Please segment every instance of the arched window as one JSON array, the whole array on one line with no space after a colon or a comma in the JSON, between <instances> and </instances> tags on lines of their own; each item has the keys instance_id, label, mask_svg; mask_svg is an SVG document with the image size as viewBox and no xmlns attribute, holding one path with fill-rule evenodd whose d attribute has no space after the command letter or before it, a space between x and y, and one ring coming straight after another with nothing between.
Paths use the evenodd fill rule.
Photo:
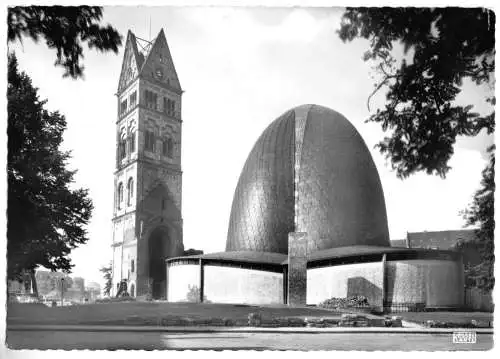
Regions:
<instances>
[{"instance_id":1,"label":"arched window","mask_svg":"<svg viewBox=\"0 0 500 359\"><path fill-rule=\"evenodd\" d=\"M154 144L155 140L155 136L153 131L147 130L145 133L145 150L152 152L155 152Z\"/></svg>"},{"instance_id":2,"label":"arched window","mask_svg":"<svg viewBox=\"0 0 500 359\"><path fill-rule=\"evenodd\" d=\"M163 156L167 156L168 150L167 145L168 147L167 140L162 140L162 154Z\"/></svg>"},{"instance_id":3,"label":"arched window","mask_svg":"<svg viewBox=\"0 0 500 359\"><path fill-rule=\"evenodd\" d=\"M129 151L130 153L134 153L135 151L135 131L132 131L129 136Z\"/></svg>"},{"instance_id":4,"label":"arched window","mask_svg":"<svg viewBox=\"0 0 500 359\"><path fill-rule=\"evenodd\" d=\"M129 207L132 203L132 201L134 193L134 189L133 178L129 178L127 185L127 204Z\"/></svg>"},{"instance_id":5,"label":"arched window","mask_svg":"<svg viewBox=\"0 0 500 359\"><path fill-rule=\"evenodd\" d=\"M146 90L144 92L146 107L152 109L157 110L157 103L158 95L152 91Z\"/></svg>"},{"instance_id":6,"label":"arched window","mask_svg":"<svg viewBox=\"0 0 500 359\"><path fill-rule=\"evenodd\" d=\"M118 199L118 208L119 210L122 206L123 198L123 184L121 181L118 186L118 191L117 195Z\"/></svg>"},{"instance_id":7,"label":"arched window","mask_svg":"<svg viewBox=\"0 0 500 359\"><path fill-rule=\"evenodd\" d=\"M167 137L169 138L163 140L162 143L162 155L167 157L172 158L173 156L173 140L171 137Z\"/></svg>"},{"instance_id":8,"label":"arched window","mask_svg":"<svg viewBox=\"0 0 500 359\"><path fill-rule=\"evenodd\" d=\"M174 157L173 156L173 140L172 138L168 138L167 141L167 156L170 158Z\"/></svg>"},{"instance_id":9,"label":"arched window","mask_svg":"<svg viewBox=\"0 0 500 359\"><path fill-rule=\"evenodd\" d=\"M170 115L171 117L172 113L172 103L173 101L169 99L168 102L168 108L167 112L169 116Z\"/></svg>"},{"instance_id":10,"label":"arched window","mask_svg":"<svg viewBox=\"0 0 500 359\"><path fill-rule=\"evenodd\" d=\"M122 160L126 157L126 143L125 139L120 139L119 144L119 159Z\"/></svg>"}]
</instances>

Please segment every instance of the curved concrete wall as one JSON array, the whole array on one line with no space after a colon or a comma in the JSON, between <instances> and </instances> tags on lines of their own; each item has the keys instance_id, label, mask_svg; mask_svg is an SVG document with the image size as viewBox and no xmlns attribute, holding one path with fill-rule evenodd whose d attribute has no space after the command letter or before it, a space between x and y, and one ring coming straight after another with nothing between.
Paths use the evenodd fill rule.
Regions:
<instances>
[{"instance_id":1,"label":"curved concrete wall","mask_svg":"<svg viewBox=\"0 0 500 359\"><path fill-rule=\"evenodd\" d=\"M279 273L233 267L212 265L205 265L204 270L204 295L207 301L215 303L233 303L256 304L283 304L283 273Z\"/></svg>"},{"instance_id":2,"label":"curved concrete wall","mask_svg":"<svg viewBox=\"0 0 500 359\"><path fill-rule=\"evenodd\" d=\"M167 281L168 285L167 294L168 301L173 302L196 301L196 293L199 293L200 277L200 266L195 264L181 264L177 265L168 266L168 276Z\"/></svg>"},{"instance_id":3,"label":"curved concrete wall","mask_svg":"<svg viewBox=\"0 0 500 359\"><path fill-rule=\"evenodd\" d=\"M370 305L377 306L382 306L383 294L383 266L382 262L349 264L326 267L308 269L307 274L307 304L318 304L325 300L333 297L340 298L344 298L348 296L362 295L367 297Z\"/></svg>"},{"instance_id":4,"label":"curved concrete wall","mask_svg":"<svg viewBox=\"0 0 500 359\"><path fill-rule=\"evenodd\" d=\"M387 304L423 304L427 307L458 307L463 305L463 272L462 263L458 261L439 259L416 259L408 260L386 261L385 284L383 263L381 261L338 265L318 268L307 269L307 304L316 304L333 297L343 298L356 295L367 296L370 306L383 307L384 293ZM283 273L213 264L204 264L204 301L216 303L283 304ZM198 264L177 264L168 267L168 301L195 301L199 300L200 268Z\"/></svg>"},{"instance_id":5,"label":"curved concrete wall","mask_svg":"<svg viewBox=\"0 0 500 359\"><path fill-rule=\"evenodd\" d=\"M394 303L425 303L426 307L454 307L463 305L464 289L464 284L462 264L458 261L446 260L427 260L409 260L387 261L387 301Z\"/></svg>"},{"instance_id":6,"label":"curved concrete wall","mask_svg":"<svg viewBox=\"0 0 500 359\"><path fill-rule=\"evenodd\" d=\"M386 261L386 302L396 304L423 304L427 307L457 307L463 305L463 271L461 262L449 260L420 259L422 260L408 260ZM307 304L316 304L333 297L345 297L355 295L365 295L372 306L382 306L384 289L383 268L382 262L370 262L309 269L307 275Z\"/></svg>"}]
</instances>

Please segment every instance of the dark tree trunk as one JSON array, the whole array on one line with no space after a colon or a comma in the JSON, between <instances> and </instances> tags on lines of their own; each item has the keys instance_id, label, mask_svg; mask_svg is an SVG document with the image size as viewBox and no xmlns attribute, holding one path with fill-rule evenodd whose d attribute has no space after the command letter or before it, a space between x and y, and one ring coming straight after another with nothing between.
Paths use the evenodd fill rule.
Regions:
<instances>
[{"instance_id":1,"label":"dark tree trunk","mask_svg":"<svg viewBox=\"0 0 500 359\"><path fill-rule=\"evenodd\" d=\"M38 291L36 279L35 274L35 270L31 270L30 273L31 284L33 293L37 298L38 296Z\"/></svg>"}]
</instances>

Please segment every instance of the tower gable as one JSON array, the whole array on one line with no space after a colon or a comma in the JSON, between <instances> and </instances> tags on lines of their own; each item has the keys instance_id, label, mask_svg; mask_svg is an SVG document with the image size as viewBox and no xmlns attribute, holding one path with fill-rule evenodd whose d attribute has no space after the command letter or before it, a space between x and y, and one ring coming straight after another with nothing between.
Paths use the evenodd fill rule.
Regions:
<instances>
[{"instance_id":1,"label":"tower gable","mask_svg":"<svg viewBox=\"0 0 500 359\"><path fill-rule=\"evenodd\" d=\"M154 41L152 47L147 56L140 72L141 77L145 79L159 81L177 92L182 92L182 90L168 45L163 29L162 29Z\"/></svg>"},{"instance_id":2,"label":"tower gable","mask_svg":"<svg viewBox=\"0 0 500 359\"><path fill-rule=\"evenodd\" d=\"M135 36L129 29L127 36L126 44L119 81L118 92L120 92L127 87L130 82L137 77L143 63L143 56L138 50L137 45L137 41Z\"/></svg>"}]
</instances>

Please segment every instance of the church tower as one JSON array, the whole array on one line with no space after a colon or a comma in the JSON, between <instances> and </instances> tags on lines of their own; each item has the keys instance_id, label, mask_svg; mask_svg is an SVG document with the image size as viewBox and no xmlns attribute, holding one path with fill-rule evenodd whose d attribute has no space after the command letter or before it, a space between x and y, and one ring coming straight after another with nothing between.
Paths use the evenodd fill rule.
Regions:
<instances>
[{"instance_id":1,"label":"church tower","mask_svg":"<svg viewBox=\"0 0 500 359\"><path fill-rule=\"evenodd\" d=\"M113 282L112 295L116 295L119 283L126 279L128 291L132 296L151 294L155 298L166 297L166 271L165 258L183 255L182 230L183 226L181 212L182 196L181 145L182 122L181 115L181 101L182 91L163 30L151 42L138 38L130 30L127 36L117 94L116 151L116 163L114 175L115 198L113 212L113 261L112 270Z\"/></svg>"}]
</instances>

